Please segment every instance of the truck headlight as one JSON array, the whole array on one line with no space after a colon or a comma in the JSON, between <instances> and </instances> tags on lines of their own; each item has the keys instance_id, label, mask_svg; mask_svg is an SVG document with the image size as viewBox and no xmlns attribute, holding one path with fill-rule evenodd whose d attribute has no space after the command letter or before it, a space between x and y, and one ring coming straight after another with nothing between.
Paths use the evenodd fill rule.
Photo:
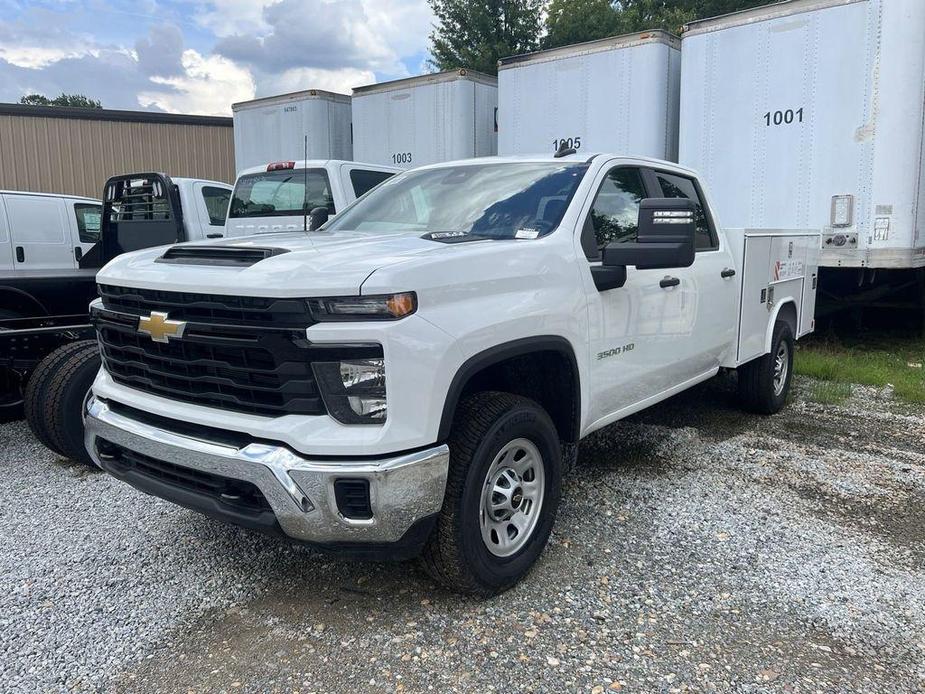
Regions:
<instances>
[{"instance_id":1,"label":"truck headlight","mask_svg":"<svg viewBox=\"0 0 925 694\"><path fill-rule=\"evenodd\" d=\"M313 369L323 400L330 415L344 424L383 424L386 418L387 408L384 358L375 358L313 363Z\"/></svg>"},{"instance_id":2,"label":"truck headlight","mask_svg":"<svg viewBox=\"0 0 925 694\"><path fill-rule=\"evenodd\" d=\"M418 306L415 292L404 292L386 295L352 296L308 299L308 305L315 320L320 321L394 320L413 314Z\"/></svg>"}]
</instances>

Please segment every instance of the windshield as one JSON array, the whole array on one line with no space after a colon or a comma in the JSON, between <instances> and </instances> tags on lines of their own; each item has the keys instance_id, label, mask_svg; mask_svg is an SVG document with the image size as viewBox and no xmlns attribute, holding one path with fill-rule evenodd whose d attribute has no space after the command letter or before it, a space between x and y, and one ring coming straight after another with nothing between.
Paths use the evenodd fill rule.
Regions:
<instances>
[{"instance_id":1,"label":"windshield","mask_svg":"<svg viewBox=\"0 0 925 694\"><path fill-rule=\"evenodd\" d=\"M330 214L334 214L335 210L327 173L324 169L286 169L241 176L235 186L229 210L229 218L237 218L302 215L317 207L327 207Z\"/></svg>"},{"instance_id":2,"label":"windshield","mask_svg":"<svg viewBox=\"0 0 925 694\"><path fill-rule=\"evenodd\" d=\"M421 233L468 235L496 238L535 238L551 231L558 226L573 195L587 168L586 164L543 162L526 163L493 163L436 168L402 173L383 183L325 226L325 230L369 231L378 233L392 231L417 231Z\"/></svg>"}]
</instances>

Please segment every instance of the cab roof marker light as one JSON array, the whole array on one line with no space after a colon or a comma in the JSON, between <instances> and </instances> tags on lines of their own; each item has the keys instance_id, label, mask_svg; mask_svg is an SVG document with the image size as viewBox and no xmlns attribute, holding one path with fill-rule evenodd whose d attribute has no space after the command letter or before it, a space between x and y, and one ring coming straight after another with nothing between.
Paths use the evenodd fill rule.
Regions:
<instances>
[{"instance_id":1,"label":"cab roof marker light","mask_svg":"<svg viewBox=\"0 0 925 694\"><path fill-rule=\"evenodd\" d=\"M270 172L280 170L295 169L295 161L285 161L283 162L277 162L268 164L267 168L267 172Z\"/></svg>"}]
</instances>

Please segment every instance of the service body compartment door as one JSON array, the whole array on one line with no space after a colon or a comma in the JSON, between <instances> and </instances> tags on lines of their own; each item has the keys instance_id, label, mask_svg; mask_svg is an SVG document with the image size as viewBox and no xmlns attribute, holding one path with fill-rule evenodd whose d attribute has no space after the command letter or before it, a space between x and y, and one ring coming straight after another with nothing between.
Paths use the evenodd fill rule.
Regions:
<instances>
[{"instance_id":1,"label":"service body compartment door","mask_svg":"<svg viewBox=\"0 0 925 694\"><path fill-rule=\"evenodd\" d=\"M746 234L744 238L744 256L742 286L742 295L740 304L739 331L737 362L742 363L762 355L764 351L766 331L769 315L767 301L768 279L768 269L770 264L772 240L770 236L750 236Z\"/></svg>"}]
</instances>

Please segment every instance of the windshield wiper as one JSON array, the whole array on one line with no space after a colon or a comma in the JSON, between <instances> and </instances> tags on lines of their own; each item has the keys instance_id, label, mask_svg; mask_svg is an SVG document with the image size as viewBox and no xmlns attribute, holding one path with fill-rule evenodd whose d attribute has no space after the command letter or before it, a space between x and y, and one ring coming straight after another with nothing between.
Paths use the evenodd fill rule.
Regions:
<instances>
[{"instance_id":1,"label":"windshield wiper","mask_svg":"<svg viewBox=\"0 0 925 694\"><path fill-rule=\"evenodd\" d=\"M464 231L436 231L421 235L423 239L444 243L458 243L483 240L498 240L498 237Z\"/></svg>"}]
</instances>

